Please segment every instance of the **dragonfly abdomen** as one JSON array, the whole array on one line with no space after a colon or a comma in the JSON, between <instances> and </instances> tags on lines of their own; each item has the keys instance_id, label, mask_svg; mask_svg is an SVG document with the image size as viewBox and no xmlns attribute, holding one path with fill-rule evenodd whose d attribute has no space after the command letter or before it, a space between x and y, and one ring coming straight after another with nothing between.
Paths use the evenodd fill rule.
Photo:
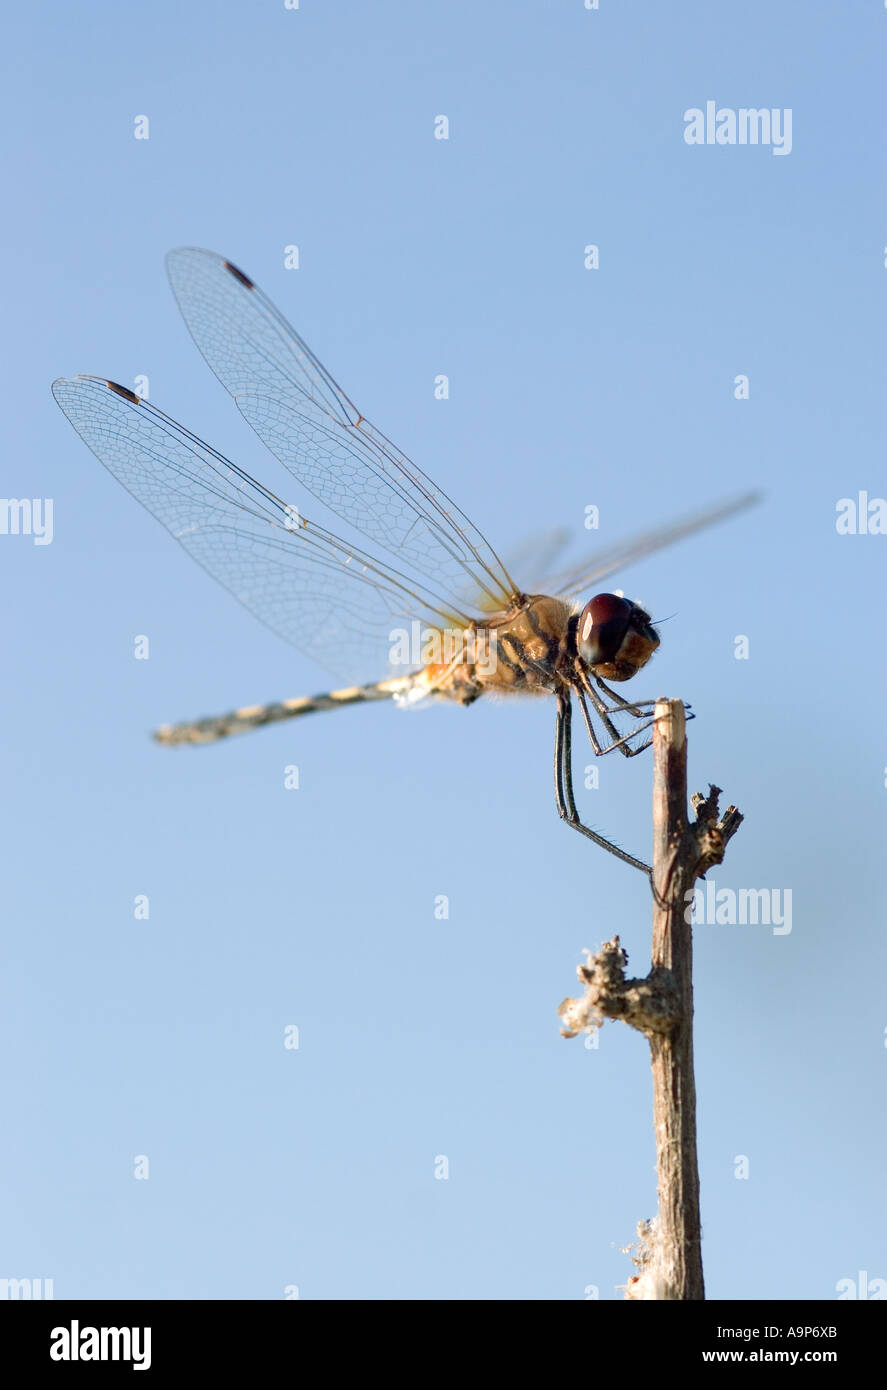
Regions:
<instances>
[{"instance_id":1,"label":"dragonfly abdomen","mask_svg":"<svg viewBox=\"0 0 887 1390\"><path fill-rule=\"evenodd\" d=\"M166 746L209 743L270 724L312 713L330 710L353 704L396 698L408 694L415 677L406 676L360 686L349 687L310 697L300 697L276 703L243 707L227 714L174 725L161 726L153 735L156 741Z\"/></svg>"}]
</instances>

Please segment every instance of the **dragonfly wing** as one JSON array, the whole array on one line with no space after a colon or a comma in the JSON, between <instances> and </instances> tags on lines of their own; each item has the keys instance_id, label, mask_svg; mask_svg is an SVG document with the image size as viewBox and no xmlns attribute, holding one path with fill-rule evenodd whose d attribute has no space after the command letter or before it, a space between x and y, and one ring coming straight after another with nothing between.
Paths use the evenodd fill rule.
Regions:
<instances>
[{"instance_id":1,"label":"dragonfly wing","mask_svg":"<svg viewBox=\"0 0 887 1390\"><path fill-rule=\"evenodd\" d=\"M474 591L495 607L507 607L516 590L513 582L484 536L448 497L360 413L302 339L257 285L215 252L182 247L168 254L167 265L173 292L192 337L211 369L234 397L250 424L287 469L336 513L410 567L456 598Z\"/></svg>"},{"instance_id":2,"label":"dragonfly wing","mask_svg":"<svg viewBox=\"0 0 887 1390\"><path fill-rule=\"evenodd\" d=\"M271 451L288 465L290 469L322 502L397 559L398 567L431 579L436 588L462 603L468 591L476 606L484 596L497 609L504 603L501 588L488 585L483 591L470 568L471 558L464 544L455 539L450 528L443 525L428 512L420 512L383 471L384 455L305 398L299 403L272 397L247 394L237 396L237 406Z\"/></svg>"},{"instance_id":3,"label":"dragonfly wing","mask_svg":"<svg viewBox=\"0 0 887 1390\"><path fill-rule=\"evenodd\" d=\"M520 543L508 549L506 561L509 572L524 575L528 581L525 593L551 593L549 576L569 546L572 536L570 528L561 525L527 537Z\"/></svg>"},{"instance_id":4,"label":"dragonfly wing","mask_svg":"<svg viewBox=\"0 0 887 1390\"><path fill-rule=\"evenodd\" d=\"M760 501L762 494L756 491L747 493L705 510L697 512L666 526L651 530L601 552L595 563L583 565L561 574L553 580L550 592L560 597L575 597L610 575L651 554L733 515Z\"/></svg>"},{"instance_id":5,"label":"dragonfly wing","mask_svg":"<svg viewBox=\"0 0 887 1390\"><path fill-rule=\"evenodd\" d=\"M440 602L428 591L413 587L395 571L305 519L233 463L134 393L95 377L56 380L52 387L56 400L86 444L115 477L153 514L193 558L273 631L344 679L386 672L394 631L416 619L430 629L467 624L469 616Z\"/></svg>"}]
</instances>

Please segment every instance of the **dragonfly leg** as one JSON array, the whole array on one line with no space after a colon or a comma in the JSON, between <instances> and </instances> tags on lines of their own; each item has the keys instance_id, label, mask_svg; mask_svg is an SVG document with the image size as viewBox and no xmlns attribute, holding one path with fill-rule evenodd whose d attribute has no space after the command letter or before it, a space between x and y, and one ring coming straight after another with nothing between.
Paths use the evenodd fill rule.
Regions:
<instances>
[{"instance_id":1,"label":"dragonfly leg","mask_svg":"<svg viewBox=\"0 0 887 1390\"><path fill-rule=\"evenodd\" d=\"M595 754L601 756L617 749L625 757L632 757L644 751L652 743L652 737L633 749L630 745L630 740L653 726L654 719L650 718L621 737L609 717L605 704L591 688L587 688L594 707L612 740L607 746L603 747L598 742L587 706L584 691L577 692L587 732Z\"/></svg>"},{"instance_id":2,"label":"dragonfly leg","mask_svg":"<svg viewBox=\"0 0 887 1390\"><path fill-rule=\"evenodd\" d=\"M611 688L600 677L595 677L596 684L606 695L616 702L617 710L609 710L608 713L612 713L622 710L632 713L636 718L642 718L645 707L654 707L657 701L653 699L637 700L630 702L626 701L619 693ZM684 701L684 708L689 717L694 717L689 714L691 706Z\"/></svg>"},{"instance_id":3,"label":"dragonfly leg","mask_svg":"<svg viewBox=\"0 0 887 1390\"><path fill-rule=\"evenodd\" d=\"M596 685L615 703L615 709L611 709L607 713L613 713L619 710L631 713L636 718L643 718L643 711L646 706L653 707L656 703L655 699L649 700L639 700L628 702L619 692L612 690L601 678L595 677Z\"/></svg>"},{"instance_id":4,"label":"dragonfly leg","mask_svg":"<svg viewBox=\"0 0 887 1390\"><path fill-rule=\"evenodd\" d=\"M558 694L554 765L556 802L559 815L570 826L618 858L649 876L651 872L650 866L631 855L582 823L576 808L572 783L572 750L571 727L572 713L571 696Z\"/></svg>"}]
</instances>

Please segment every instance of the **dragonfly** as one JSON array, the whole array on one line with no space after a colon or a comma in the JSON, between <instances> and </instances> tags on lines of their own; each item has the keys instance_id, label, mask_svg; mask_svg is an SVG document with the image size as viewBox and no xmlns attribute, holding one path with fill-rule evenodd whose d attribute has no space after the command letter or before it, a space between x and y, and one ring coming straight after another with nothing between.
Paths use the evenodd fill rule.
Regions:
<instances>
[{"instance_id":1,"label":"dragonfly","mask_svg":"<svg viewBox=\"0 0 887 1390\"><path fill-rule=\"evenodd\" d=\"M544 582L526 586L516 581L485 537L453 501L360 412L288 321L254 282L230 261L205 249L180 248L167 255L168 276L179 308L199 351L265 445L305 488L373 545L369 552L328 531L131 389L99 376L57 379L51 387L57 403L90 450L195 560L271 630L334 673L352 680L361 666L384 679L159 728L154 736L161 745L203 744L311 713L388 699L403 705L440 699L468 706L484 695L546 695L556 703L554 778L557 812L569 826L647 876L650 866L583 822L576 806L572 775L572 718L575 699L594 755L637 756L649 746L655 700L627 700L613 688L645 668L661 640L648 611L619 592L598 592L582 604L582 595L616 571L746 508L759 497L748 492L616 545Z\"/></svg>"}]
</instances>

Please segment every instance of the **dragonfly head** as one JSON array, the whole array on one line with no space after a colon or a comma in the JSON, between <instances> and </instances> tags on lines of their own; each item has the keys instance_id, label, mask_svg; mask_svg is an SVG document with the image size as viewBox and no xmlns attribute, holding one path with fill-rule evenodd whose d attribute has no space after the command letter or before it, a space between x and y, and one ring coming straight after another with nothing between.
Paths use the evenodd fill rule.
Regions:
<instances>
[{"instance_id":1,"label":"dragonfly head","mask_svg":"<svg viewBox=\"0 0 887 1390\"><path fill-rule=\"evenodd\" d=\"M648 662L660 641L649 614L633 602L618 595L605 593L594 596L586 605L578 618L577 637L577 651L588 670L598 677L616 682L628 680Z\"/></svg>"}]
</instances>

